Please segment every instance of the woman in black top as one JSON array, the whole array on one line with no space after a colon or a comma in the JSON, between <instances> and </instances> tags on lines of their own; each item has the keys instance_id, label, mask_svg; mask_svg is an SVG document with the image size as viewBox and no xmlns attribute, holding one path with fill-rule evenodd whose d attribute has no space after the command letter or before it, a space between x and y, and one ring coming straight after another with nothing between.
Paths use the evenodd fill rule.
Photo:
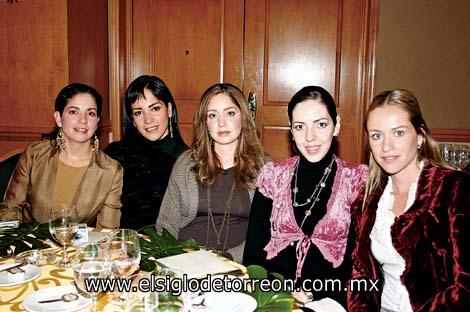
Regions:
<instances>
[{"instance_id":1,"label":"woman in black top","mask_svg":"<svg viewBox=\"0 0 470 312\"><path fill-rule=\"evenodd\" d=\"M315 301L327 298L332 299L346 307L346 293L344 289L351 273L350 257L354 240L350 229L350 207L365 182L367 170L366 166L347 163L335 155L335 139L340 129L340 118L337 114L334 100L326 90L317 86L309 86L303 88L296 93L288 104L288 115L295 146L300 155L292 157L278 163L267 163L262 169L257 181L257 187L252 204L243 260L244 265L257 264L263 266L270 272L281 273L285 278L294 280L298 288L306 281L304 290L310 290ZM334 285L327 280L335 280Z\"/></svg>"},{"instance_id":2,"label":"woman in black top","mask_svg":"<svg viewBox=\"0 0 470 312\"><path fill-rule=\"evenodd\" d=\"M124 182L121 200L122 204L121 228L138 229L155 221L158 215L162 199L165 193L172 168L174 163L180 154L188 148L182 139L179 131L176 105L169 89L161 79L155 76L144 75L135 79L129 86L125 95L123 119L125 130L124 139L110 144L105 150L108 155L120 162L124 169Z\"/></svg>"}]
</instances>

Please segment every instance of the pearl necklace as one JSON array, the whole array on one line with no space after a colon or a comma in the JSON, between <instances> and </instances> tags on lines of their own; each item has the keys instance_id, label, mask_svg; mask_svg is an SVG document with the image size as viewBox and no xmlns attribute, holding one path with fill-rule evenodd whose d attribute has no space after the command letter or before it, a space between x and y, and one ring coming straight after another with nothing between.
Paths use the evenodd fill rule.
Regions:
<instances>
[{"instance_id":1,"label":"pearl necklace","mask_svg":"<svg viewBox=\"0 0 470 312\"><path fill-rule=\"evenodd\" d=\"M326 169L325 167L323 176L315 187L313 192L309 198L303 203L297 203L297 197L298 189L297 184L298 170L300 163L300 159L297 163L296 166L294 183L294 187L292 191L294 195L293 198L293 207L301 207L310 204L310 208L305 211L305 216L300 226L302 228L306 220L311 214L312 209L319 200L319 196L321 192L326 185L326 182L331 172L332 166L334 161L334 157Z\"/></svg>"}]
</instances>

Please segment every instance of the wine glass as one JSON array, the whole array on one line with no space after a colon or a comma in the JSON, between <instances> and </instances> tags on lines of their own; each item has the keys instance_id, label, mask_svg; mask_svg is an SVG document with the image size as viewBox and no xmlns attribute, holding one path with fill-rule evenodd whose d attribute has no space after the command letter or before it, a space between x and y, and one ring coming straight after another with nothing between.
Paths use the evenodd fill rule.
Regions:
<instances>
[{"instance_id":1,"label":"wine glass","mask_svg":"<svg viewBox=\"0 0 470 312\"><path fill-rule=\"evenodd\" d=\"M456 162L455 160L456 168L459 170L464 170L468 163L468 149L467 145L461 144L458 145L455 145L456 153L455 151L456 157Z\"/></svg>"},{"instance_id":2,"label":"wine glass","mask_svg":"<svg viewBox=\"0 0 470 312\"><path fill-rule=\"evenodd\" d=\"M109 250L110 259L113 276L117 278L127 278L135 272L139 267L141 256L140 246L138 233L134 230L128 229L120 229L114 231L109 234L107 242ZM131 298L130 294L121 292L115 299L118 303L126 305Z\"/></svg>"},{"instance_id":3,"label":"wine glass","mask_svg":"<svg viewBox=\"0 0 470 312\"><path fill-rule=\"evenodd\" d=\"M444 143L440 144L440 149L442 157L442 158L445 162L450 163L451 153L452 146L449 144Z\"/></svg>"},{"instance_id":4,"label":"wine glass","mask_svg":"<svg viewBox=\"0 0 470 312\"><path fill-rule=\"evenodd\" d=\"M78 229L78 218L77 213L73 206L70 207L66 205L58 204L52 206L50 213L49 225L49 229L50 233L55 240L62 245L63 249L63 257L59 264L60 267L65 268L69 266L70 262L67 256L67 245L71 245L72 240L76 233Z\"/></svg>"},{"instance_id":5,"label":"wine glass","mask_svg":"<svg viewBox=\"0 0 470 312\"><path fill-rule=\"evenodd\" d=\"M111 276L111 265L109 257L109 252L107 243L103 242L96 242L81 247L75 254L76 259L75 259L73 267L75 283L80 290L88 294L92 299L93 304L92 311L97 311L97 294L103 291L103 290L99 284L95 284L96 287L89 287L94 283L90 280L102 280Z\"/></svg>"}]
</instances>

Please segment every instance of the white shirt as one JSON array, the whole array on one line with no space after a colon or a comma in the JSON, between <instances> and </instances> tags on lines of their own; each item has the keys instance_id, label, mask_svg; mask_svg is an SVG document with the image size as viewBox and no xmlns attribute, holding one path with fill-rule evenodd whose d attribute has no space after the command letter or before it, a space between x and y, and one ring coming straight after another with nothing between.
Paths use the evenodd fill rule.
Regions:
<instances>
[{"instance_id":1,"label":"white shirt","mask_svg":"<svg viewBox=\"0 0 470 312\"><path fill-rule=\"evenodd\" d=\"M395 220L395 215L392 210L394 199L391 177L389 177L386 187L379 201L377 210L375 223L370 235L372 253L376 259L382 266L382 270L384 277L384 285L381 300L381 311L387 311L412 312L408 291L403 284L400 279L405 269L405 261L396 250L392 244L391 233L391 227ZM406 212L413 203L416 195L417 181L410 186L407 201L404 212Z\"/></svg>"}]
</instances>

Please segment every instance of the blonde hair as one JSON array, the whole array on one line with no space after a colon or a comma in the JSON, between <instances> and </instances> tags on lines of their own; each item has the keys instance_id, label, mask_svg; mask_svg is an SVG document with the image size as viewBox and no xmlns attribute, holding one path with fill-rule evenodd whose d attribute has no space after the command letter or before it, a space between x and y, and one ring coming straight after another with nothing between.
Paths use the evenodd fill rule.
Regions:
<instances>
[{"instance_id":1,"label":"blonde hair","mask_svg":"<svg viewBox=\"0 0 470 312\"><path fill-rule=\"evenodd\" d=\"M367 120L370 113L377 108L389 105L393 105L398 107L408 113L411 122L417 133L422 135L424 140L420 149L418 149L418 161L424 160L430 163L434 166L440 167L451 168L442 159L439 150L439 146L432 136L421 113L418 101L414 94L407 90L399 89L382 92L374 97L367 111L365 129L367 133ZM376 162L372 154L369 143L368 142L369 158L369 174L365 192L365 199L379 186L382 179L386 174L382 168Z\"/></svg>"},{"instance_id":2,"label":"blonde hair","mask_svg":"<svg viewBox=\"0 0 470 312\"><path fill-rule=\"evenodd\" d=\"M237 148L234 157L236 164L233 171L234 177L237 184L247 189L253 188L258 173L264 163L264 159L263 150L257 134L256 127L248 108L247 102L239 88L231 84L225 83L219 83L208 88L202 96L200 104L193 121L193 128L194 130L191 157L195 163L193 170L195 171L197 180L207 187L212 185L219 177L223 171L221 168L221 163L214 150L207 124L207 108L212 98L219 94L226 94L240 110L241 114L241 122L242 126Z\"/></svg>"}]
</instances>

